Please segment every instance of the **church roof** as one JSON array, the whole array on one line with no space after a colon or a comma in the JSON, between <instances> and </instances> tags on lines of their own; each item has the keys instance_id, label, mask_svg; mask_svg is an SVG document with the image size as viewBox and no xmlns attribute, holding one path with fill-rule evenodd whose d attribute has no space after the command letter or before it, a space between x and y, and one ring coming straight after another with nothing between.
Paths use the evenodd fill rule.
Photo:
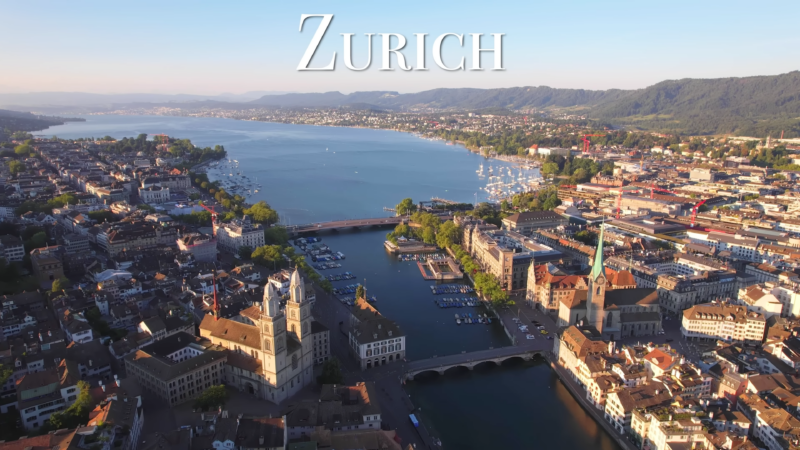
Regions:
<instances>
[{"instance_id":1,"label":"church roof","mask_svg":"<svg viewBox=\"0 0 800 450\"><path fill-rule=\"evenodd\" d=\"M206 315L200 325L200 329L208 331L211 336L240 345L261 350L261 339L260 332L258 327L223 318L216 320L212 315Z\"/></svg>"}]
</instances>

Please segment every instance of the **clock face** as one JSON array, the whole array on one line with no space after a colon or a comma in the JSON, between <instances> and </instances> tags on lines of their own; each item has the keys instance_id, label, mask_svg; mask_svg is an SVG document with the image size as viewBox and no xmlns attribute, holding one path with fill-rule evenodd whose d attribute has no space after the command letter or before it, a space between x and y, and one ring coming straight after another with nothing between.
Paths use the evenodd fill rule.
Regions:
<instances>
[{"instance_id":1,"label":"clock face","mask_svg":"<svg viewBox=\"0 0 800 450\"><path fill-rule=\"evenodd\" d=\"M601 276L602 277L598 277L597 281L596 279L596 284L597 284L601 286L605 284L605 278Z\"/></svg>"}]
</instances>

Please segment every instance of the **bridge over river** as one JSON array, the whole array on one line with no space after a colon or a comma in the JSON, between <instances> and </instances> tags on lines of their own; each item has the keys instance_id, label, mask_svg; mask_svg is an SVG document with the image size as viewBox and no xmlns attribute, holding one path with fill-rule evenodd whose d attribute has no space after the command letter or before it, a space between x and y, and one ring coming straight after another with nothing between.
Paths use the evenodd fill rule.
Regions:
<instances>
[{"instance_id":1,"label":"bridge over river","mask_svg":"<svg viewBox=\"0 0 800 450\"><path fill-rule=\"evenodd\" d=\"M380 218L372 218L344 220L316 223L303 225L287 226L286 229L291 234L298 234L308 232L334 230L353 228L389 226L393 227L402 222L407 222L407 217L382 217Z\"/></svg>"},{"instance_id":2,"label":"bridge over river","mask_svg":"<svg viewBox=\"0 0 800 450\"><path fill-rule=\"evenodd\" d=\"M407 380L413 380L415 376L423 372L432 371L442 374L447 370L456 367L465 367L471 370L476 366L483 363L490 362L500 365L506 360L514 358L520 358L527 361L532 359L537 356L545 356L548 350L527 348L516 346L511 346L463 353L408 362L405 366L404 378Z\"/></svg>"}]
</instances>

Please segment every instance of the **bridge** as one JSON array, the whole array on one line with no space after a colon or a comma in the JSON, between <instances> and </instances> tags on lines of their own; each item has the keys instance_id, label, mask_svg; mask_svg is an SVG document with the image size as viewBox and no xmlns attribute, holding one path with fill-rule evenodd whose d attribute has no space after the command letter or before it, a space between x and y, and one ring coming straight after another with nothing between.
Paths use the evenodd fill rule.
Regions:
<instances>
[{"instance_id":1,"label":"bridge","mask_svg":"<svg viewBox=\"0 0 800 450\"><path fill-rule=\"evenodd\" d=\"M520 358L527 361L532 359L538 355L543 356L548 352L545 350L536 350L529 348L523 348L515 346L483 350L465 353L408 362L405 366L404 378L407 380L413 380L415 376L421 373L431 371L443 374L449 369L456 367L464 367L471 370L476 366L480 364L490 362L499 365L509 359L516 358Z\"/></svg>"},{"instance_id":2,"label":"bridge","mask_svg":"<svg viewBox=\"0 0 800 450\"><path fill-rule=\"evenodd\" d=\"M387 226L393 227L402 222L406 222L406 217L383 217L377 218L355 219L334 221L292 226L287 226L287 231L292 234L298 234L308 232L334 230L353 228Z\"/></svg>"}]
</instances>

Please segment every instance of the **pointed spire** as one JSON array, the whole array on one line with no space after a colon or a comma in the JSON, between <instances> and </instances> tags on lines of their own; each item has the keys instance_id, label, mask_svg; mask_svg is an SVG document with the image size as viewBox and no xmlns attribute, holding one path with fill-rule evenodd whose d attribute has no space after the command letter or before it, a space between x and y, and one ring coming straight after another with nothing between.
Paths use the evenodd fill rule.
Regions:
<instances>
[{"instance_id":1,"label":"pointed spire","mask_svg":"<svg viewBox=\"0 0 800 450\"><path fill-rule=\"evenodd\" d=\"M598 244L596 250L594 261L592 266L591 277L592 280L596 280L600 275L604 275L604 264L603 245L604 233L603 235L604 227L604 218L601 224L600 233L598 237Z\"/></svg>"},{"instance_id":2,"label":"pointed spire","mask_svg":"<svg viewBox=\"0 0 800 450\"><path fill-rule=\"evenodd\" d=\"M278 315L279 309L279 305L280 297L279 293L274 285L268 282L265 287L264 294L262 302L262 313L267 316L274 317Z\"/></svg>"}]
</instances>

